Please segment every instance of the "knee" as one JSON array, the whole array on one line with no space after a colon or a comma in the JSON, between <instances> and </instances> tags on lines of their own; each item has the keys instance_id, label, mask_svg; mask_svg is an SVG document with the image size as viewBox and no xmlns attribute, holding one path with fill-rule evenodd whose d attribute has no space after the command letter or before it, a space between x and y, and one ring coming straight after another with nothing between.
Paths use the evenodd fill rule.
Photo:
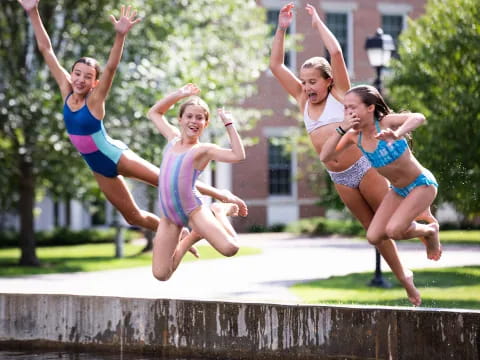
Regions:
<instances>
[{"instance_id":1,"label":"knee","mask_svg":"<svg viewBox=\"0 0 480 360\"><path fill-rule=\"evenodd\" d=\"M368 230L366 236L369 243L370 244L374 246L378 245L383 240L387 237L383 236L380 236L382 235L377 232L369 231Z\"/></svg>"},{"instance_id":2,"label":"knee","mask_svg":"<svg viewBox=\"0 0 480 360\"><path fill-rule=\"evenodd\" d=\"M165 281L169 280L173 273L173 271L170 271L166 269L165 270L157 269L153 269L152 271L154 278L160 281Z\"/></svg>"},{"instance_id":3,"label":"knee","mask_svg":"<svg viewBox=\"0 0 480 360\"><path fill-rule=\"evenodd\" d=\"M235 240L232 238L230 242L229 240L229 243L223 246L222 245L221 254L227 257L231 257L235 255L239 250L239 246L234 243Z\"/></svg>"},{"instance_id":4,"label":"knee","mask_svg":"<svg viewBox=\"0 0 480 360\"><path fill-rule=\"evenodd\" d=\"M393 225L387 225L386 232L388 237L394 240L400 240L404 238L404 233L403 229L402 229L397 226Z\"/></svg>"},{"instance_id":5,"label":"knee","mask_svg":"<svg viewBox=\"0 0 480 360\"><path fill-rule=\"evenodd\" d=\"M130 225L140 225L142 222L143 217L140 211L129 211L131 212L126 212L122 213L122 215L127 223Z\"/></svg>"}]
</instances>

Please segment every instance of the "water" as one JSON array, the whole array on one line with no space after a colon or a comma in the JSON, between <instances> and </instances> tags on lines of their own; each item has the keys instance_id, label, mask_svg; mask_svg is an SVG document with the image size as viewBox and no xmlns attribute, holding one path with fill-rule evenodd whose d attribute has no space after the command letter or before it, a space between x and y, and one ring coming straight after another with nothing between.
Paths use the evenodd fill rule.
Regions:
<instances>
[{"instance_id":1,"label":"water","mask_svg":"<svg viewBox=\"0 0 480 360\"><path fill-rule=\"evenodd\" d=\"M39 351L0 351L0 360L155 360L206 360L199 358L185 358L159 357L154 354L146 355L124 354L108 354L68 352L60 351L41 352Z\"/></svg>"}]
</instances>

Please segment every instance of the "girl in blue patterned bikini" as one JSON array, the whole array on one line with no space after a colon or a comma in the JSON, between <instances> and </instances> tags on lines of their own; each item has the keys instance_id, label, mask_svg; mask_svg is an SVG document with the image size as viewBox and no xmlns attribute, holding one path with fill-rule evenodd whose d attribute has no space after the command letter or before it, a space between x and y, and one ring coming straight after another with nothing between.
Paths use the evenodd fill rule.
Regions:
<instances>
[{"instance_id":1,"label":"girl in blue patterned bikini","mask_svg":"<svg viewBox=\"0 0 480 360\"><path fill-rule=\"evenodd\" d=\"M111 87L116 70L120 61L126 36L132 27L140 21L130 6L121 8L121 14L118 20L111 14L110 19L114 27L116 35L104 72L100 77L100 67L94 58L83 57L75 62L70 73L60 65L52 47L50 39L44 27L38 11L39 0L18 0L29 16L35 35L38 47L59 87L64 103L63 113L66 128L72 143L77 149L91 169L100 188L110 202L118 209L129 224L140 226L156 232L160 219L154 214L139 209L128 188L123 176L134 178L154 186L158 185L159 168L143 159L130 150L122 142L112 139L107 135L103 123L105 112L105 102ZM224 202L233 202L238 205L240 215L246 216L248 211L244 202L227 190L220 191L199 181L195 184L202 193L216 198ZM191 250L195 254L195 249Z\"/></svg>"},{"instance_id":2,"label":"girl in blue patterned bikini","mask_svg":"<svg viewBox=\"0 0 480 360\"><path fill-rule=\"evenodd\" d=\"M287 93L295 99L304 117L305 126L315 151L320 154L324 143L343 119L343 100L345 93L350 87L350 80L339 42L323 22L312 5L306 4L306 10L311 17L311 25L317 32L331 59L330 64L324 57L314 57L306 60L300 68L298 77L284 64L285 54L285 34L294 17L294 3L289 3L282 7L279 14L278 25L273 42L270 60L270 69ZM368 228L378 207L388 190L388 183L370 164L368 160L359 149L352 148L324 163L339 195L345 205L360 222L364 228ZM407 292L409 301L416 306L421 303L420 295L414 285L412 272L401 263L395 242L391 239L378 244L377 248ZM427 220L431 219L431 215L427 212L421 215Z\"/></svg>"},{"instance_id":3,"label":"girl in blue patterned bikini","mask_svg":"<svg viewBox=\"0 0 480 360\"><path fill-rule=\"evenodd\" d=\"M367 238L369 242L376 245L390 238L397 240L419 237L425 242L428 259L436 260L440 259L442 252L439 236L439 226L437 221L427 224L423 224L415 221L418 215L430 207L437 194L438 183L432 173L421 165L411 152L405 136L426 121L421 113L393 113L375 87L367 85L361 85L348 90L344 98L345 118L325 144L320 155L322 161L327 161L335 155L356 144L377 171L391 182L391 187L376 212L367 232Z\"/></svg>"}]
</instances>

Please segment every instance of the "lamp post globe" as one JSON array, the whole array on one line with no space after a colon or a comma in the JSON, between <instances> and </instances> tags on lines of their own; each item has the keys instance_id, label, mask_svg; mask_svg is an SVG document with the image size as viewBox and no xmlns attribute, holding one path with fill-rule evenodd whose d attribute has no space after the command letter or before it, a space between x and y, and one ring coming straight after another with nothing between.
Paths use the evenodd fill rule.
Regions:
<instances>
[{"instance_id":1,"label":"lamp post globe","mask_svg":"<svg viewBox=\"0 0 480 360\"><path fill-rule=\"evenodd\" d=\"M381 94L382 92L382 88L381 73L384 67L386 67L389 65L392 53L395 51L395 44L393 39L391 35L385 34L381 28L377 28L375 35L366 39L365 46L370 65L376 70L376 77L374 85Z\"/></svg>"},{"instance_id":2,"label":"lamp post globe","mask_svg":"<svg viewBox=\"0 0 480 360\"><path fill-rule=\"evenodd\" d=\"M370 65L376 70L376 78L374 82L374 85L381 94L382 92L382 84L381 75L383 68L388 66L391 58L392 52L395 51L395 45L392 36L384 33L382 29L378 28L376 31L375 35L366 39L365 46ZM380 253L376 247L375 252L376 262L374 278L370 281L369 285L372 286L384 288L389 288L392 286L388 281L383 278L381 270L381 258Z\"/></svg>"}]
</instances>

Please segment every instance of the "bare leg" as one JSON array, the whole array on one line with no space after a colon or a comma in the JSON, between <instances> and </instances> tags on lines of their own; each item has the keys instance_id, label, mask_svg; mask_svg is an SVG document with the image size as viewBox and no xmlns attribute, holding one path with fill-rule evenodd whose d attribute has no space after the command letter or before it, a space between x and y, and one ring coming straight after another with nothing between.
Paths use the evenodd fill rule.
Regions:
<instances>
[{"instance_id":1,"label":"bare leg","mask_svg":"<svg viewBox=\"0 0 480 360\"><path fill-rule=\"evenodd\" d=\"M158 177L160 172L159 168L147 161L142 158L130 150L126 150L122 155L118 163L118 172L123 176L136 179L149 184L155 187L159 186L158 185Z\"/></svg>"},{"instance_id":2,"label":"bare leg","mask_svg":"<svg viewBox=\"0 0 480 360\"><path fill-rule=\"evenodd\" d=\"M109 178L94 172L95 178L101 190L116 209L118 209L125 219L130 225L135 225L143 227L156 232L159 222L159 218L155 215L149 212L139 209L132 196L122 176L118 176L114 178Z\"/></svg>"},{"instance_id":3,"label":"bare leg","mask_svg":"<svg viewBox=\"0 0 480 360\"><path fill-rule=\"evenodd\" d=\"M228 216L238 216L239 208L236 204L228 203L213 203L210 207L213 212L215 216L231 236L235 236L237 235L233 227L228 219Z\"/></svg>"},{"instance_id":4,"label":"bare leg","mask_svg":"<svg viewBox=\"0 0 480 360\"><path fill-rule=\"evenodd\" d=\"M190 216L189 224L192 229L201 236L205 238L218 252L225 256L234 256L239 250L237 235L226 218L228 225L215 216L209 208L203 206L193 212ZM220 208L223 213L221 216L225 215L234 209L237 213L238 207L234 204L217 204L222 206ZM227 211L228 207L231 209Z\"/></svg>"},{"instance_id":5,"label":"bare leg","mask_svg":"<svg viewBox=\"0 0 480 360\"><path fill-rule=\"evenodd\" d=\"M154 245L152 257L152 272L155 278L162 281L166 281L170 278L174 271L173 262L174 254L179 242L182 231L182 227L178 226L167 219L161 218L154 240Z\"/></svg>"},{"instance_id":6,"label":"bare leg","mask_svg":"<svg viewBox=\"0 0 480 360\"><path fill-rule=\"evenodd\" d=\"M385 200L387 211L391 216L386 225L386 232L392 237L396 239L407 239L417 237L424 237L427 250L427 258L434 260L439 260L442 254L442 250L439 238L439 227L438 222L433 222L429 224L421 224L414 221L417 216L422 213L428 208L435 198L437 190L434 186L419 186L412 190L406 198L402 198L393 192L389 193ZM388 208L391 204L396 204L392 210Z\"/></svg>"},{"instance_id":7,"label":"bare leg","mask_svg":"<svg viewBox=\"0 0 480 360\"><path fill-rule=\"evenodd\" d=\"M360 189L354 189L344 186L336 184L336 188L343 202L360 222L367 231L373 218L375 212L378 208L388 190L388 182L373 169L370 169L364 177L360 185ZM412 272L404 267L400 260L397 247L394 241L385 237L385 239L376 245L380 253L385 260L396 277L406 290L409 300L413 305L418 306L421 302L420 295L414 284Z\"/></svg>"}]
</instances>

